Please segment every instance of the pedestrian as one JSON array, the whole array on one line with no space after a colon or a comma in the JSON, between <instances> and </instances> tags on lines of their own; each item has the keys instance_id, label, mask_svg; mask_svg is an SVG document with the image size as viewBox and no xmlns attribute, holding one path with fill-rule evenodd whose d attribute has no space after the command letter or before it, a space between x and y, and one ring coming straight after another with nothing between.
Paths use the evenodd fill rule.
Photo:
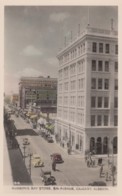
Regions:
<instances>
[{"instance_id":1,"label":"pedestrian","mask_svg":"<svg viewBox=\"0 0 122 196\"><path fill-rule=\"evenodd\" d=\"M100 168L100 177L102 177L103 169L103 163Z\"/></svg>"},{"instance_id":2,"label":"pedestrian","mask_svg":"<svg viewBox=\"0 0 122 196\"><path fill-rule=\"evenodd\" d=\"M52 165L52 170L55 171L56 171L56 164L55 160L53 160Z\"/></svg>"},{"instance_id":3,"label":"pedestrian","mask_svg":"<svg viewBox=\"0 0 122 196\"><path fill-rule=\"evenodd\" d=\"M87 160L87 167L91 166L90 165L89 160Z\"/></svg>"}]
</instances>

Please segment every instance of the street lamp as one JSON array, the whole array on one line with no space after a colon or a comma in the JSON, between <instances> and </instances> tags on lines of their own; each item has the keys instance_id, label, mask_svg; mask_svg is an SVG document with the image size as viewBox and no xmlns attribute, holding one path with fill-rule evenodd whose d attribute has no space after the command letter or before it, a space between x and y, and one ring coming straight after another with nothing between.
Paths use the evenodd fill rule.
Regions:
<instances>
[{"instance_id":1,"label":"street lamp","mask_svg":"<svg viewBox=\"0 0 122 196\"><path fill-rule=\"evenodd\" d=\"M24 148L23 156L24 164L25 162L25 153L26 147L23 143L23 150Z\"/></svg>"},{"instance_id":2,"label":"street lamp","mask_svg":"<svg viewBox=\"0 0 122 196\"><path fill-rule=\"evenodd\" d=\"M29 171L30 177L31 175L31 159L33 158L31 158L33 154L31 153L28 154L29 158L29 169L28 167Z\"/></svg>"}]
</instances>

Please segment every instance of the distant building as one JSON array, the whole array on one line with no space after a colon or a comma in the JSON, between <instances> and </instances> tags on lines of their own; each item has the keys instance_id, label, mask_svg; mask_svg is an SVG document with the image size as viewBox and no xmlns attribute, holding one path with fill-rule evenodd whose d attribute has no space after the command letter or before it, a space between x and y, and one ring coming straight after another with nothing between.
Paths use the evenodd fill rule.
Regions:
<instances>
[{"instance_id":1,"label":"distant building","mask_svg":"<svg viewBox=\"0 0 122 196\"><path fill-rule=\"evenodd\" d=\"M117 153L117 137L118 115L118 35L116 31L112 30L106 30L102 29L92 28L89 25L83 32L78 35L76 39L65 45L65 48L60 51L57 56L59 61L58 80L58 103L57 108L56 133L59 141L64 143L62 144L67 147L67 142L71 144L72 149L84 154L86 150L87 151L94 151L98 154L105 154L111 151L111 150L115 153Z\"/></svg>"},{"instance_id":2,"label":"distant building","mask_svg":"<svg viewBox=\"0 0 122 196\"><path fill-rule=\"evenodd\" d=\"M57 109L57 80L56 78L44 77L40 76L42 77L21 77L19 84L19 103L21 108L23 109L28 108L31 106L34 108L38 108L43 113L56 113Z\"/></svg>"}]
</instances>

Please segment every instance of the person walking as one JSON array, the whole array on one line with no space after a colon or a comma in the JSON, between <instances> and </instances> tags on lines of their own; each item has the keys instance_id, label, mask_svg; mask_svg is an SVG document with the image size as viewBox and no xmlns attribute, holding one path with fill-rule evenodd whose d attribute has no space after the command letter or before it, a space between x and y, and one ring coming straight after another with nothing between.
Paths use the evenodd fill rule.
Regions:
<instances>
[{"instance_id":1,"label":"person walking","mask_svg":"<svg viewBox=\"0 0 122 196\"><path fill-rule=\"evenodd\" d=\"M100 168L100 177L102 177L103 171L103 163Z\"/></svg>"},{"instance_id":2,"label":"person walking","mask_svg":"<svg viewBox=\"0 0 122 196\"><path fill-rule=\"evenodd\" d=\"M57 161L53 160L52 165L52 170L55 171L56 171L56 162Z\"/></svg>"}]
</instances>

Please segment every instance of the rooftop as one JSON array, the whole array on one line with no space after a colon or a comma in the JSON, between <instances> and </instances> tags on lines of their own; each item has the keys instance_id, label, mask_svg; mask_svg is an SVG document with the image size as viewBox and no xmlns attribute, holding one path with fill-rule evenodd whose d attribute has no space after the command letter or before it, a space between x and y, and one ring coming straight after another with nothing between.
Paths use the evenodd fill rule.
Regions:
<instances>
[{"instance_id":1,"label":"rooftop","mask_svg":"<svg viewBox=\"0 0 122 196\"><path fill-rule=\"evenodd\" d=\"M100 29L92 27L91 27L88 25L83 31L78 33L74 38L67 43L66 41L65 44L65 45L62 49L61 47L58 53L59 54L65 50L66 49L73 45L74 43L78 41L86 35L91 35L105 37L113 38L117 38L118 36L118 32L113 29L114 30Z\"/></svg>"}]
</instances>

